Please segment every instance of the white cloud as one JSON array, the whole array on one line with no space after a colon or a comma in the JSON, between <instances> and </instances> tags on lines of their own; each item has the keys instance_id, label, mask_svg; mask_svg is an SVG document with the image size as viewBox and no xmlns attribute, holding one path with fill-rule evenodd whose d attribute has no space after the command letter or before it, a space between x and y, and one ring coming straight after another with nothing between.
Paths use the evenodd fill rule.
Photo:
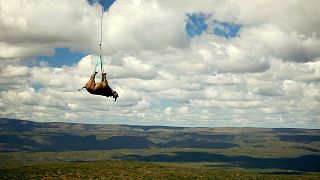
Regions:
<instances>
[{"instance_id":1,"label":"white cloud","mask_svg":"<svg viewBox=\"0 0 320 180\"><path fill-rule=\"evenodd\" d=\"M100 38L92 35L99 34L99 25L97 17L99 16L99 7L95 6L89 6L86 0L53 1L49 0L37 1L19 0L5 1L1 0L0 5L1 9L0 14L0 24L1 28L0 35L1 42L0 43L0 58L28 57L43 54L49 55L53 53L53 48L62 47L67 47L72 49L92 51L95 49L94 44Z\"/></svg>"},{"instance_id":2,"label":"white cloud","mask_svg":"<svg viewBox=\"0 0 320 180\"><path fill-rule=\"evenodd\" d=\"M154 50L161 49L165 49L171 47L175 47L182 48L188 46L188 40L185 28L185 17L183 13L175 11L171 9L163 8L159 2L154 0L149 1L141 0L126 0L122 1L115 1L109 10L105 17L104 32L105 44L107 52L122 51L136 51L142 49Z\"/></svg>"},{"instance_id":3,"label":"white cloud","mask_svg":"<svg viewBox=\"0 0 320 180\"><path fill-rule=\"evenodd\" d=\"M320 39L314 34L309 36L306 34L300 34L295 31L288 33L276 26L267 24L265 25L253 28L243 28L241 34L244 41L250 41L255 42L264 46L269 52L270 56L274 56L286 61L304 62L315 61L320 55L318 50L320 47Z\"/></svg>"},{"instance_id":4,"label":"white cloud","mask_svg":"<svg viewBox=\"0 0 320 180\"><path fill-rule=\"evenodd\" d=\"M128 77L135 78L148 79L152 79L156 77L157 73L155 69L152 65L143 63L135 57L130 56L126 56L121 59L117 59L117 63L121 63L119 65L113 66L114 65L106 67L110 75L115 78L130 78Z\"/></svg>"},{"instance_id":5,"label":"white cloud","mask_svg":"<svg viewBox=\"0 0 320 180\"><path fill-rule=\"evenodd\" d=\"M4 69L2 70L1 75L4 77L10 77L14 76L15 77L19 76L21 77L28 76L29 72L29 69L27 67L21 66L16 66L10 65L8 66Z\"/></svg>"},{"instance_id":6,"label":"white cloud","mask_svg":"<svg viewBox=\"0 0 320 180\"><path fill-rule=\"evenodd\" d=\"M315 33L319 36L319 32L320 22L318 18L320 15L318 8L320 6L320 2L316 0L302 1L304 0L289 0L281 1L267 0L263 1L247 0L240 1L234 0L223 1L211 0L205 0L195 3L193 1L177 0L173 1L167 0L163 3L164 6L184 12L202 12L207 14L211 14L212 19L220 21L232 22L240 24L246 27L259 27L268 24L272 24L280 28L289 33L296 31L300 34L304 34L311 35Z\"/></svg>"},{"instance_id":7,"label":"white cloud","mask_svg":"<svg viewBox=\"0 0 320 180\"><path fill-rule=\"evenodd\" d=\"M168 107L164 109L165 114L167 115L171 115L172 113L172 107Z\"/></svg>"},{"instance_id":8,"label":"white cloud","mask_svg":"<svg viewBox=\"0 0 320 180\"><path fill-rule=\"evenodd\" d=\"M57 121L99 123L119 123L153 125L204 126L251 126L274 127L303 127L312 128L319 127L320 87L319 21L316 16L319 12L316 8L318 1L247 1L223 1L205 0L195 3L191 1L136 1L128 0L115 2L111 7L109 12L104 14L104 54L103 58L110 86L120 94L116 103L110 98L91 95L85 91L77 92L88 80L96 64L96 57L92 55L85 56L74 65L55 68L29 60L28 57L52 53L54 48L63 47L90 52L96 52L99 35L100 6L89 6L85 0L55 1L31 1L22 0L0 1L0 40L0 116L11 117L41 121ZM185 29L187 13L200 12L211 14L208 19L242 24L238 37L229 39L206 33L191 39L187 37ZM100 82L100 73L95 80Z\"/></svg>"}]
</instances>

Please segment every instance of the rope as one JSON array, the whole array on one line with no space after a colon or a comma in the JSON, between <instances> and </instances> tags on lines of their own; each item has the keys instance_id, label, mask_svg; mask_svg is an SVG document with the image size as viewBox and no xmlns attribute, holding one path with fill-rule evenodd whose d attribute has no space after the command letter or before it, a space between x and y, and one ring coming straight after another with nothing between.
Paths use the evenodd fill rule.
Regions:
<instances>
[{"instance_id":1,"label":"rope","mask_svg":"<svg viewBox=\"0 0 320 180\"><path fill-rule=\"evenodd\" d=\"M100 67L101 73L104 73L104 70L102 56L102 50L103 34L103 23L104 7L104 0L99 1L101 2L101 7L102 5L101 11L101 15L100 30L100 35L99 50L99 59L96 59L96 64L94 70L95 73L97 68L97 67L100 63Z\"/></svg>"},{"instance_id":2,"label":"rope","mask_svg":"<svg viewBox=\"0 0 320 180\"><path fill-rule=\"evenodd\" d=\"M99 65L101 64L100 59L100 57L95 56L95 61L96 63L94 68L94 72L97 72L97 70L96 70Z\"/></svg>"},{"instance_id":3,"label":"rope","mask_svg":"<svg viewBox=\"0 0 320 180\"><path fill-rule=\"evenodd\" d=\"M102 0L102 5L101 20L101 25L100 34L101 32L100 37L100 43L99 47L100 51L100 56L99 54L100 58L100 63L101 73L105 73L103 71L102 54L102 47L103 31L103 22L104 6L103 2Z\"/></svg>"}]
</instances>

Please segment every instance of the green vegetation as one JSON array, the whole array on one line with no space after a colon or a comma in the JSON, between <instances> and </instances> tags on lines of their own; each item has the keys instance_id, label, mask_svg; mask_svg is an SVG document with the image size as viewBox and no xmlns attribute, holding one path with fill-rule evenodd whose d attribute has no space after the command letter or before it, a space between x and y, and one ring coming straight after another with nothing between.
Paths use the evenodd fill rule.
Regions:
<instances>
[{"instance_id":1,"label":"green vegetation","mask_svg":"<svg viewBox=\"0 0 320 180\"><path fill-rule=\"evenodd\" d=\"M83 179L99 177L140 178L181 179L181 177L187 178L210 179L214 177L225 179L272 179L277 178L292 179L320 179L320 130L314 129L281 129L259 128L194 128L147 126L110 125L94 125L59 123L40 123L0 118L0 179L37 179L49 177L58 177L62 179L68 179L76 177Z\"/></svg>"},{"instance_id":2,"label":"green vegetation","mask_svg":"<svg viewBox=\"0 0 320 180\"><path fill-rule=\"evenodd\" d=\"M140 179L213 179L268 179L320 179L320 174L295 174L283 176L284 175L264 174L259 174L247 172L244 172L237 170L228 171L224 170L218 170L204 169L185 167L175 165L148 163L125 161L109 161L105 162L78 162L41 164L41 165L24 166L13 168L0 168L0 179L42 179L54 178L65 179Z\"/></svg>"}]
</instances>

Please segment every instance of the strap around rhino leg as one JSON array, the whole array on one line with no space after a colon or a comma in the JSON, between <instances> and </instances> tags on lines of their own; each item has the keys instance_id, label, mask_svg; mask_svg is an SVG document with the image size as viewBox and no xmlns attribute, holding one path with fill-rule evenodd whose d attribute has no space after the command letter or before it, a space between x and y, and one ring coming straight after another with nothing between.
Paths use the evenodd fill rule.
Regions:
<instances>
[{"instance_id":1,"label":"strap around rhino leg","mask_svg":"<svg viewBox=\"0 0 320 180\"><path fill-rule=\"evenodd\" d=\"M95 77L95 76L98 72L95 71L91 77L91 79L93 79L94 81Z\"/></svg>"}]
</instances>

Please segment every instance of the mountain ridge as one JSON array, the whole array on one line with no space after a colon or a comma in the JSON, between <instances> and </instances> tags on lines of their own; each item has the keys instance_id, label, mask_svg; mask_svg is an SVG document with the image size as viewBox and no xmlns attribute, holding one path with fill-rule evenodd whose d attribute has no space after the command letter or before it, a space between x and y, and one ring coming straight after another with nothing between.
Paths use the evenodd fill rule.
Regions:
<instances>
[{"instance_id":1,"label":"mountain ridge","mask_svg":"<svg viewBox=\"0 0 320 180\"><path fill-rule=\"evenodd\" d=\"M224 127L215 127L195 126L180 126L160 125L139 125L119 124L100 124L90 123L70 122L63 122L55 121L51 122L47 121L41 122L31 120L27 120L12 118L0 118L0 125L4 123L1 123L5 120L20 122L34 123L45 124L66 124L75 125L102 126L121 126L134 128L149 129L163 128L174 129L193 128L212 128L216 129L233 128L238 129L236 128L259 129L276 129L280 131L283 130L293 130L297 129L308 130L320 130L320 129L312 128L302 128L290 127L286 128L282 127L249 127L251 126L245 127L247 126L239 127L226 126Z\"/></svg>"},{"instance_id":2,"label":"mountain ridge","mask_svg":"<svg viewBox=\"0 0 320 180\"><path fill-rule=\"evenodd\" d=\"M281 143L285 142L296 143L296 147L306 144L301 149L309 150L316 152L318 149L308 145L320 141L320 130L314 129L302 129L292 128L286 129L282 128L278 129L274 128L245 128L241 127L237 128L176 127L166 126L148 126L126 125L118 125L106 124L108 125L94 124L68 123L62 122L41 122L27 121L16 119L0 118L0 151L65 151L74 150L78 151L97 150L134 149L169 148L187 148L210 149L230 149L246 147L264 147L270 140Z\"/></svg>"}]
</instances>

